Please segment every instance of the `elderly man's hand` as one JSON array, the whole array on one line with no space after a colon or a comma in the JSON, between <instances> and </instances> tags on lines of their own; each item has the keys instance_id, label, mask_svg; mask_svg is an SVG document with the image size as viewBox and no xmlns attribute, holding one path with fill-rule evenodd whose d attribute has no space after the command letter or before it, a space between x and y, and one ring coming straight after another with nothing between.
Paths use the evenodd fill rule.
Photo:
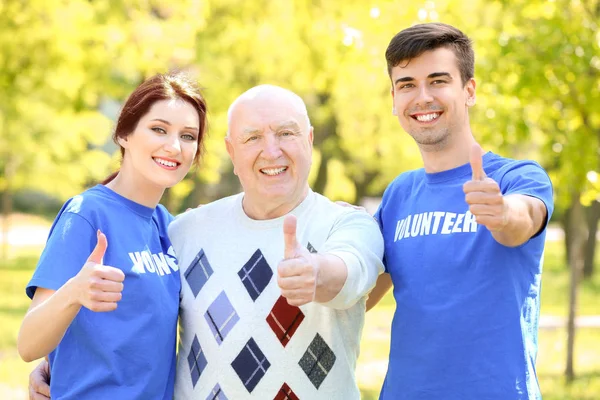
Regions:
<instances>
[{"instance_id":1,"label":"elderly man's hand","mask_svg":"<svg viewBox=\"0 0 600 400\"><path fill-rule=\"evenodd\" d=\"M279 263L277 271L278 275L277 281L283 295L287 300L290 305L299 306L312 302L315 298L319 267L317 260L309 251L298 243L296 236L297 221L295 216L291 215L287 215L284 220L283 228L285 249L284 252L284 259Z\"/></svg>"},{"instance_id":2,"label":"elderly man's hand","mask_svg":"<svg viewBox=\"0 0 600 400\"><path fill-rule=\"evenodd\" d=\"M50 373L48 361L44 359L41 362L30 374L29 379L29 400L50 400Z\"/></svg>"}]
</instances>

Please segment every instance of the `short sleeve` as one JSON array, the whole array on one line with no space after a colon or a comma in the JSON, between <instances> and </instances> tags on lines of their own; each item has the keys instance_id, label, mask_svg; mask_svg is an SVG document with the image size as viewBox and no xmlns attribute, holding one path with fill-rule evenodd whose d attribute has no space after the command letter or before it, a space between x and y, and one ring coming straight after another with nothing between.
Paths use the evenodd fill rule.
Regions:
<instances>
[{"instance_id":1,"label":"short sleeve","mask_svg":"<svg viewBox=\"0 0 600 400\"><path fill-rule=\"evenodd\" d=\"M534 162L530 161L511 165L503 175L499 183L503 195L516 194L520 194L535 197L542 201L546 207L547 212L546 225L549 222L554 209L553 193L553 189L551 181L548 175L541 166ZM546 227L544 225L540 232Z\"/></svg>"},{"instance_id":2,"label":"short sleeve","mask_svg":"<svg viewBox=\"0 0 600 400\"><path fill-rule=\"evenodd\" d=\"M57 290L78 273L87 260L96 243L96 234L95 230L88 221L78 214L64 211L55 222L51 230L45 247L42 253L32 278L26 288L27 295L32 299L37 287L41 287L46 289Z\"/></svg>"},{"instance_id":3,"label":"short sleeve","mask_svg":"<svg viewBox=\"0 0 600 400\"><path fill-rule=\"evenodd\" d=\"M366 212L352 211L342 215L335 224L331 233L320 252L335 255L343 260L347 268L347 279L341 290L336 297L323 305L338 309L346 309L352 306L373 288L379 274L383 272L382 258L383 254L383 237L375 220Z\"/></svg>"}]
</instances>

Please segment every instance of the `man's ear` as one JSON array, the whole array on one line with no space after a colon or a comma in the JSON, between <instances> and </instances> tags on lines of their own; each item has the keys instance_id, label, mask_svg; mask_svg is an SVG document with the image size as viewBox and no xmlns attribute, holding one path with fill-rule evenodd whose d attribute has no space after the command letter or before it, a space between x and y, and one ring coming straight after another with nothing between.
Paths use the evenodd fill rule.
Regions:
<instances>
[{"instance_id":1,"label":"man's ear","mask_svg":"<svg viewBox=\"0 0 600 400\"><path fill-rule=\"evenodd\" d=\"M234 159L234 150L233 145L231 142L231 138L228 136L227 135L224 139L226 146L227 151L232 162L234 169L234 174L237 175Z\"/></svg>"},{"instance_id":2,"label":"man's ear","mask_svg":"<svg viewBox=\"0 0 600 400\"><path fill-rule=\"evenodd\" d=\"M313 133L314 129L313 126L310 126L308 138L309 138L309 142L312 148L313 144L313 141L314 137Z\"/></svg>"},{"instance_id":3,"label":"man's ear","mask_svg":"<svg viewBox=\"0 0 600 400\"><path fill-rule=\"evenodd\" d=\"M467 97L466 104L469 108L475 105L476 101L476 83L473 77L466 83L465 88Z\"/></svg>"}]
</instances>

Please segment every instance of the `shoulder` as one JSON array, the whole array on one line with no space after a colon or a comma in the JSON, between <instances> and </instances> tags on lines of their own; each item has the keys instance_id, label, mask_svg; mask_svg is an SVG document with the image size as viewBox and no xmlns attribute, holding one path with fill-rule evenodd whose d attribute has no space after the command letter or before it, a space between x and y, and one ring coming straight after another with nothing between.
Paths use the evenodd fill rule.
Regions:
<instances>
[{"instance_id":1,"label":"shoulder","mask_svg":"<svg viewBox=\"0 0 600 400\"><path fill-rule=\"evenodd\" d=\"M162 228L166 228L173 220L174 218L172 214L168 211L164 205L160 204L156 207L156 208L153 214L153 218L157 223L158 226Z\"/></svg>"},{"instance_id":2,"label":"shoulder","mask_svg":"<svg viewBox=\"0 0 600 400\"><path fill-rule=\"evenodd\" d=\"M82 214L96 209L104 204L105 197L99 185L97 185L71 198L64 203L63 210L65 212L69 212L77 214Z\"/></svg>"},{"instance_id":3,"label":"shoulder","mask_svg":"<svg viewBox=\"0 0 600 400\"><path fill-rule=\"evenodd\" d=\"M491 155L485 164L486 171L489 171L490 175L496 175L503 176L511 173L515 171L519 173L539 173L547 175L546 171L541 166L538 162L529 159L519 160L500 156L492 153Z\"/></svg>"},{"instance_id":4,"label":"shoulder","mask_svg":"<svg viewBox=\"0 0 600 400\"><path fill-rule=\"evenodd\" d=\"M339 205L326 197L315 192L314 194L316 198L315 205L315 210L317 215L325 215L333 218L333 230L340 226L346 225L349 223L356 227L373 227L378 229L377 223L370 214L364 211L355 209L351 207Z\"/></svg>"},{"instance_id":5,"label":"shoulder","mask_svg":"<svg viewBox=\"0 0 600 400\"><path fill-rule=\"evenodd\" d=\"M174 218L169 227L169 236L173 235L177 231L183 230L183 231L197 227L199 223L205 223L210 220L227 218L233 216L232 211L237 205L242 194L236 194L198 207L183 213Z\"/></svg>"}]
</instances>

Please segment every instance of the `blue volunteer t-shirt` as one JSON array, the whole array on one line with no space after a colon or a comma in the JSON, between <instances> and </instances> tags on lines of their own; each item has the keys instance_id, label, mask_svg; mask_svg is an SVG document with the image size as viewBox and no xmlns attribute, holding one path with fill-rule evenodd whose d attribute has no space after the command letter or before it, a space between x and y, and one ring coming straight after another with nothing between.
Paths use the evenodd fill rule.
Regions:
<instances>
[{"instance_id":1,"label":"blue volunteer t-shirt","mask_svg":"<svg viewBox=\"0 0 600 400\"><path fill-rule=\"evenodd\" d=\"M458 400L471 399L501 400L541 399L535 367L542 255L545 237L545 230L520 246L511 248L499 244L485 227L477 224L468 207L462 187L472 176L471 166L467 164L451 170L429 174L422 169L401 174L386 189L379 209L376 214L385 241L385 266L394 284L393 293L397 304L392 325L389 366L380 399ZM488 152L482 159L485 173L498 183L503 194L523 194L538 198L546 204L548 221L553 211L552 188L548 175L533 161L514 161Z\"/></svg>"},{"instance_id":2,"label":"blue volunteer t-shirt","mask_svg":"<svg viewBox=\"0 0 600 400\"><path fill-rule=\"evenodd\" d=\"M143 206L119 195L102 185L97 185L65 203L54 222L46 245L33 276L27 287L27 295L32 298L37 286L57 290L80 271L97 242L96 230L100 229L106 236L109 244L102 263L121 269L125 273L124 288L117 309L111 312L94 312L82 307L56 349L49 355L51 370L51 391L53 400L64 399L172 399L174 382L176 334L180 285L180 277L174 253L167 235L167 226L173 218L161 204L154 209Z\"/></svg>"}]
</instances>

